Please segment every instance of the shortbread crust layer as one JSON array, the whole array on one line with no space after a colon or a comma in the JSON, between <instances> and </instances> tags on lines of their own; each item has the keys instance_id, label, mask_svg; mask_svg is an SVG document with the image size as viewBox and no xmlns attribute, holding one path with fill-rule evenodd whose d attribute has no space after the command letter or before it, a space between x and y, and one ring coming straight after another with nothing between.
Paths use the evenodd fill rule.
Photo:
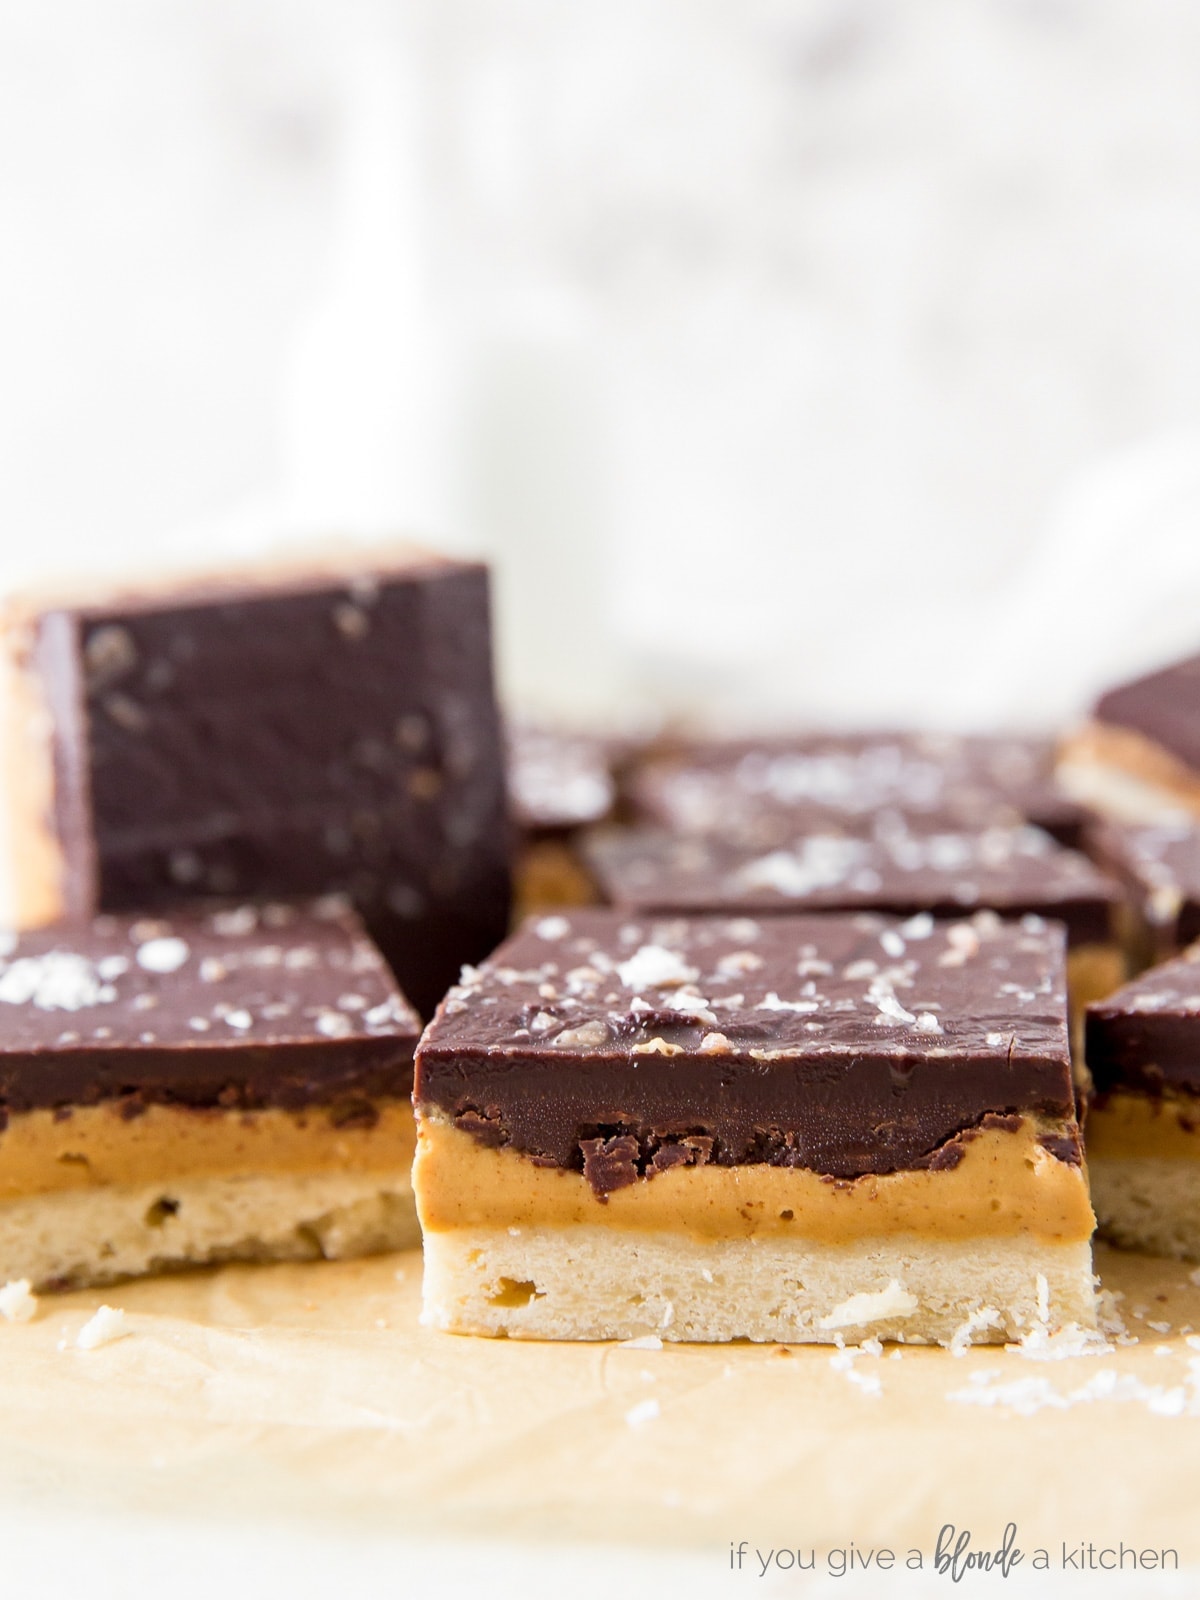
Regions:
<instances>
[{"instance_id":1,"label":"shortbread crust layer","mask_svg":"<svg viewBox=\"0 0 1200 1600\"><path fill-rule=\"evenodd\" d=\"M426 1238L507 1225L565 1230L593 1225L624 1232L659 1233L696 1241L796 1237L833 1248L856 1248L864 1238L907 1235L929 1241L1016 1238L1054 1245L1087 1241L1094 1227L1083 1167L1055 1157L1039 1140L1061 1133L1061 1125L1026 1116L1015 1129L981 1129L964 1142L958 1164L938 1170L912 1169L836 1181L809 1169L764 1164L679 1166L598 1197L582 1173L541 1165L510 1149L489 1148L434 1111L422 1114L413 1179Z\"/></svg>"},{"instance_id":2,"label":"shortbread crust layer","mask_svg":"<svg viewBox=\"0 0 1200 1600\"><path fill-rule=\"evenodd\" d=\"M0 1279L29 1278L37 1288L78 1286L170 1268L232 1260L272 1260L338 1257L409 1247L420 1240L409 1175L415 1136L411 1105L397 1100L360 1110L361 1124L336 1126L337 1111L317 1106L295 1114L272 1108L247 1113L153 1104L131 1119L114 1103L75 1108L65 1117L41 1110L15 1115L0 1136Z\"/></svg>"},{"instance_id":3,"label":"shortbread crust layer","mask_svg":"<svg viewBox=\"0 0 1200 1600\"><path fill-rule=\"evenodd\" d=\"M677 1233L627 1231L597 1226L478 1227L425 1235L424 1323L442 1331L517 1338L596 1340L654 1335L677 1341L857 1342L872 1337L911 1343L993 1343L1022 1337L1038 1327L1094 1326L1096 1317L1090 1246L1086 1241L1049 1245L1023 1237L940 1240L901 1234L837 1245L774 1236L701 1240Z\"/></svg>"},{"instance_id":4,"label":"shortbread crust layer","mask_svg":"<svg viewBox=\"0 0 1200 1600\"><path fill-rule=\"evenodd\" d=\"M103 1283L167 1269L232 1261L272 1261L347 1257L411 1247L420 1241L408 1172L400 1168L393 1172L221 1173L167 1182L110 1185L29 1196L0 1203L0 1280L28 1278L36 1289L57 1289Z\"/></svg>"},{"instance_id":5,"label":"shortbread crust layer","mask_svg":"<svg viewBox=\"0 0 1200 1600\"><path fill-rule=\"evenodd\" d=\"M1200 1262L1200 1161L1143 1156L1098 1158L1091 1165L1092 1194L1100 1233L1116 1244L1155 1255Z\"/></svg>"},{"instance_id":6,"label":"shortbread crust layer","mask_svg":"<svg viewBox=\"0 0 1200 1600\"><path fill-rule=\"evenodd\" d=\"M1116 1244L1163 1256L1200 1261L1200 1096L1174 1091L1158 1096L1118 1091L1105 1095L1089 1114L1086 1130L1093 1199L1100 1231Z\"/></svg>"}]
</instances>

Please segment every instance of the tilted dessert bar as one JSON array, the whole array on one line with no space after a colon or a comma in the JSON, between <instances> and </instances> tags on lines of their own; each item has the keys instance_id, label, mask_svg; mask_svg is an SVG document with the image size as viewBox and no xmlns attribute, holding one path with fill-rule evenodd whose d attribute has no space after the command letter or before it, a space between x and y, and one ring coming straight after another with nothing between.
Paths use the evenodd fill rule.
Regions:
<instances>
[{"instance_id":1,"label":"tilted dessert bar","mask_svg":"<svg viewBox=\"0 0 1200 1600\"><path fill-rule=\"evenodd\" d=\"M79 604L30 602L13 610L6 635L18 709L9 744L10 786L16 801L14 861L21 926L166 905L191 897L266 898L344 892L355 901L413 1003L428 1014L465 961L486 953L504 933L509 908L504 760L492 684L487 569L419 552L350 551L217 580L177 581Z\"/></svg>"},{"instance_id":2,"label":"tilted dessert bar","mask_svg":"<svg viewBox=\"0 0 1200 1600\"><path fill-rule=\"evenodd\" d=\"M39 931L8 939L0 965L0 1280L28 1278L40 1288L92 1283L172 1266L219 1261L343 1256L413 1244L418 1237L409 1176L415 1134L410 1099L413 1052L420 1024L355 917L336 906L246 906L174 915L169 920L102 917L85 929Z\"/></svg>"},{"instance_id":3,"label":"tilted dessert bar","mask_svg":"<svg viewBox=\"0 0 1200 1600\"><path fill-rule=\"evenodd\" d=\"M1007 916L1042 915L1063 921L1068 928L1071 996L1076 1007L1110 992L1125 978L1124 897L1117 883L1082 855L1062 847L1041 830L1031 827L919 832L895 825L881 828L874 837L816 832L791 837L788 845L764 851L716 837L680 838L652 829L598 830L586 839L583 852L606 902L640 913L672 914L735 913L770 915L793 911L877 910L904 916L927 910L938 916L955 916L986 908Z\"/></svg>"},{"instance_id":4,"label":"tilted dessert bar","mask_svg":"<svg viewBox=\"0 0 1200 1600\"><path fill-rule=\"evenodd\" d=\"M1200 1260L1200 945L1144 974L1088 1010L1085 1049L1095 1088L1086 1123L1088 1159L1098 1225L1115 1242L1161 1255Z\"/></svg>"},{"instance_id":5,"label":"tilted dessert bar","mask_svg":"<svg viewBox=\"0 0 1200 1600\"><path fill-rule=\"evenodd\" d=\"M1145 824L1171 821L1181 812L1200 817L1200 659L1198 655L1109 690L1098 700L1089 723L1063 743L1057 770L1061 787L1075 799L1114 821Z\"/></svg>"},{"instance_id":6,"label":"tilted dessert bar","mask_svg":"<svg viewBox=\"0 0 1200 1600\"><path fill-rule=\"evenodd\" d=\"M862 917L719 918L664 921L584 909L534 920L448 995L418 1047L414 1096L419 1130L413 1181L425 1239L425 1322L442 1330L529 1338L604 1339L656 1333L667 1339L996 1341L1094 1318L1090 1242L1093 1223L1080 1151L1068 1046L1062 930L1045 925Z\"/></svg>"}]
</instances>

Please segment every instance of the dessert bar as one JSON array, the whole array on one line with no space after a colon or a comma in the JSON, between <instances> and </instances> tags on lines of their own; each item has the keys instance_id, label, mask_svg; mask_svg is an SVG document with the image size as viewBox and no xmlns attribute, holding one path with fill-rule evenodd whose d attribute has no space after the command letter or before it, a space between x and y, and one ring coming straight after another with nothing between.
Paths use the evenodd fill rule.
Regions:
<instances>
[{"instance_id":1,"label":"dessert bar","mask_svg":"<svg viewBox=\"0 0 1200 1600\"><path fill-rule=\"evenodd\" d=\"M491 682L487 569L417 552L371 551L209 581L184 581L74 604L29 602L13 609L6 634L17 711L8 739L18 923L24 926L173 904L186 897L271 898L344 891L355 901L413 1003L428 1014L464 962L486 953L505 932L508 906L506 800L501 736Z\"/></svg>"},{"instance_id":2,"label":"dessert bar","mask_svg":"<svg viewBox=\"0 0 1200 1600\"><path fill-rule=\"evenodd\" d=\"M1086 1122L1088 1161L1098 1225L1115 1242L1161 1255L1200 1260L1200 945L1151 970L1089 1009L1086 1021L1086 1052L1095 1087Z\"/></svg>"},{"instance_id":3,"label":"dessert bar","mask_svg":"<svg viewBox=\"0 0 1200 1600\"><path fill-rule=\"evenodd\" d=\"M173 914L170 919L101 917L85 928L8 936L0 963L0 1076L4 1119L0 1137L0 1280L30 1279L36 1288L93 1283L168 1267L217 1261L345 1256L417 1242L410 1178L414 1133L410 1096L413 1052L420 1025L356 918L338 905L244 907Z\"/></svg>"},{"instance_id":4,"label":"dessert bar","mask_svg":"<svg viewBox=\"0 0 1200 1600\"><path fill-rule=\"evenodd\" d=\"M991 1342L1094 1319L1090 1242L1093 1222L1081 1158L1068 1046L1063 931L1043 924L853 917L658 919L590 909L535 919L449 994L418 1047L414 1095L419 1130L413 1181L425 1239L425 1321L438 1329L529 1338L713 1340Z\"/></svg>"},{"instance_id":5,"label":"dessert bar","mask_svg":"<svg viewBox=\"0 0 1200 1600\"><path fill-rule=\"evenodd\" d=\"M1167 959L1200 938L1200 822L1182 816L1176 820L1146 827L1102 822L1088 831L1088 851L1102 866L1127 885L1137 915L1132 952L1136 969Z\"/></svg>"},{"instance_id":6,"label":"dessert bar","mask_svg":"<svg viewBox=\"0 0 1200 1600\"><path fill-rule=\"evenodd\" d=\"M1033 821L1067 844L1078 844L1085 813L1055 785L1053 744L1047 740L911 732L886 734L817 734L789 739L692 743L643 761L627 780L632 808L639 818L674 832L712 834L745 843L785 842L802 828L815 832L871 831L881 814L908 819L913 825L972 830Z\"/></svg>"},{"instance_id":7,"label":"dessert bar","mask_svg":"<svg viewBox=\"0 0 1200 1600\"><path fill-rule=\"evenodd\" d=\"M927 910L938 916L960 916L984 908L1008 916L1041 915L1065 922L1069 934L1071 995L1076 1007L1110 992L1126 977L1124 897L1117 883L1080 854L1061 847L1040 829L996 827L976 832L917 832L897 826L879 829L874 837L814 831L766 852L714 837L676 837L654 829L597 830L587 838L583 851L605 901L637 913L738 913L768 915L794 911L878 910L904 916Z\"/></svg>"},{"instance_id":8,"label":"dessert bar","mask_svg":"<svg viewBox=\"0 0 1200 1600\"><path fill-rule=\"evenodd\" d=\"M1177 663L1110 690L1098 700L1089 723L1063 743L1057 770L1061 787L1079 802L1115 821L1146 824L1173 821L1179 812L1200 816L1200 655Z\"/></svg>"},{"instance_id":9,"label":"dessert bar","mask_svg":"<svg viewBox=\"0 0 1200 1600\"><path fill-rule=\"evenodd\" d=\"M595 898L590 879L575 850L575 836L580 828L602 822L613 813L617 797L613 768L615 753L612 741L520 723L508 730L508 790L516 840L514 867L514 899L519 912L586 903Z\"/></svg>"}]
</instances>

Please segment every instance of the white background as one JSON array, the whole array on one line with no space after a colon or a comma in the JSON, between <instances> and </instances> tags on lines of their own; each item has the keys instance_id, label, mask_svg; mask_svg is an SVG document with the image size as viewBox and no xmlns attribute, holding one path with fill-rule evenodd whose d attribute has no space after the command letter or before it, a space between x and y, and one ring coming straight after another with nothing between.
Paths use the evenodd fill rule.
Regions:
<instances>
[{"instance_id":1,"label":"white background","mask_svg":"<svg viewBox=\"0 0 1200 1600\"><path fill-rule=\"evenodd\" d=\"M1200 92L1200 12L1175 0L464 0L5 0L0 7L0 579L188 558L306 533L402 531L497 561L504 684L522 705L585 718L672 710L735 717L1055 723L1114 675L1200 642Z\"/></svg>"}]
</instances>

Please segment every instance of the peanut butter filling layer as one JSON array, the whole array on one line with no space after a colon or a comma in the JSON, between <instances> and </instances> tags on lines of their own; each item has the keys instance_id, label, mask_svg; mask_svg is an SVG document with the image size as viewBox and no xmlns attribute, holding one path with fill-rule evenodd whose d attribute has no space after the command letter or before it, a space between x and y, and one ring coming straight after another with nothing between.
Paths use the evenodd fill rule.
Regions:
<instances>
[{"instance_id":1,"label":"peanut butter filling layer","mask_svg":"<svg viewBox=\"0 0 1200 1600\"><path fill-rule=\"evenodd\" d=\"M650 1232L675 1231L701 1240L791 1235L834 1245L892 1234L915 1234L937 1239L1032 1236L1054 1244L1087 1240L1095 1228L1084 1169L1062 1162L1039 1143L1039 1134L1062 1132L1062 1125L1024 1117L1017 1131L986 1129L966 1142L964 1158L955 1167L939 1171L909 1170L848 1180L831 1180L809 1170L765 1165L677 1167L614 1191L602 1204L581 1173L538 1166L518 1152L487 1147L436 1114L420 1119L413 1179L422 1228L430 1233L482 1227L601 1224L609 1228Z\"/></svg>"},{"instance_id":2,"label":"peanut butter filling layer","mask_svg":"<svg viewBox=\"0 0 1200 1600\"><path fill-rule=\"evenodd\" d=\"M411 1106L408 1101L379 1101L374 1124L337 1126L328 1107L310 1107L299 1113L272 1108L255 1111L187 1108L154 1104L133 1118L124 1117L115 1103L73 1108L67 1117L42 1109L12 1115L0 1138L0 1200L97 1186L149 1183L220 1174L298 1174L345 1171L407 1171L413 1158L415 1131Z\"/></svg>"},{"instance_id":3,"label":"peanut butter filling layer","mask_svg":"<svg viewBox=\"0 0 1200 1600\"><path fill-rule=\"evenodd\" d=\"M1089 1109L1086 1125L1086 1142L1089 1159L1159 1158L1171 1160L1200 1161L1200 1097L1176 1091L1160 1096L1118 1091L1105 1096L1102 1102Z\"/></svg>"},{"instance_id":4,"label":"peanut butter filling layer","mask_svg":"<svg viewBox=\"0 0 1200 1600\"><path fill-rule=\"evenodd\" d=\"M1091 1001L1105 998L1125 982L1129 973L1123 950L1119 944L1092 944L1084 944L1070 951L1067 958L1068 986L1073 1011L1080 1014Z\"/></svg>"}]
</instances>

